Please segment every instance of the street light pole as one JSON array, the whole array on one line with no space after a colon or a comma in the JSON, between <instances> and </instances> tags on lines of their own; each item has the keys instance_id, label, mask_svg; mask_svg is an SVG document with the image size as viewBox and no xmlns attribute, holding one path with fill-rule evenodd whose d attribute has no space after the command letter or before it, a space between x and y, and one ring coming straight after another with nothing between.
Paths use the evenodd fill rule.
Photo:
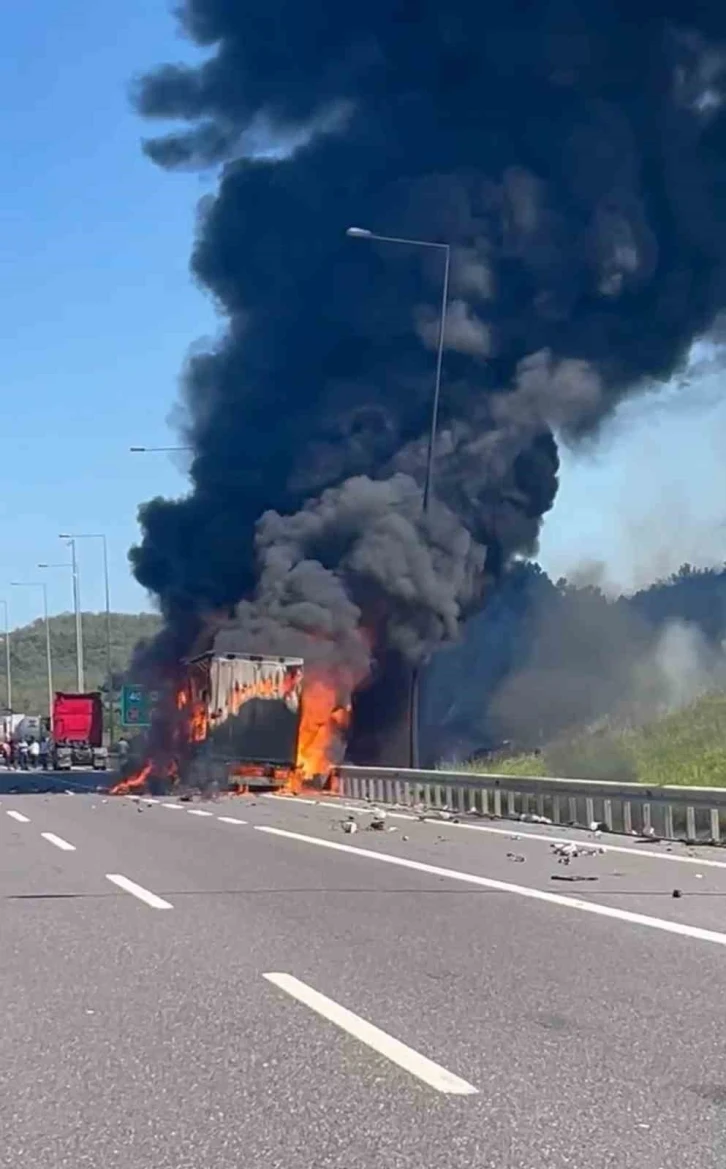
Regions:
<instances>
[{"instance_id":1,"label":"street light pole","mask_svg":"<svg viewBox=\"0 0 726 1169\"><path fill-rule=\"evenodd\" d=\"M85 533L83 534L61 534L60 538L70 542L82 539L98 540L102 541L105 597L106 653L107 680L108 692L108 715L109 743L113 746L114 738L114 691L112 679L112 650L111 627L110 585L108 561L107 540L104 533Z\"/></svg>"},{"instance_id":2,"label":"street light pole","mask_svg":"<svg viewBox=\"0 0 726 1169\"><path fill-rule=\"evenodd\" d=\"M77 689L79 693L83 693L85 686L83 648L82 621L80 603L80 587L75 538L67 539L67 544L70 548L72 573L76 639L77 677Z\"/></svg>"},{"instance_id":3,"label":"street light pole","mask_svg":"<svg viewBox=\"0 0 726 1169\"><path fill-rule=\"evenodd\" d=\"M75 547L73 540L66 541L71 548L71 554L72 558L70 562L54 563L40 563L36 566L41 569L71 568L73 588L73 597L75 617L77 672L77 687L79 694L84 688L84 669L82 632L80 606L80 599L79 578Z\"/></svg>"},{"instance_id":4,"label":"street light pole","mask_svg":"<svg viewBox=\"0 0 726 1169\"><path fill-rule=\"evenodd\" d=\"M12 687L11 664L11 654L8 604L7 600L1 600L0 603L4 608L4 627L6 678L6 697L8 712L12 714Z\"/></svg>"},{"instance_id":5,"label":"street light pole","mask_svg":"<svg viewBox=\"0 0 726 1169\"><path fill-rule=\"evenodd\" d=\"M53 699L54 695L53 678L52 655L47 594L47 587L45 582L11 582L11 587L30 587L42 589L43 597L43 609L45 629L47 678L48 696L49 726L52 734L53 726Z\"/></svg>"},{"instance_id":6,"label":"street light pole","mask_svg":"<svg viewBox=\"0 0 726 1169\"><path fill-rule=\"evenodd\" d=\"M156 447L138 446L133 446L129 447L130 453L149 453L170 452L191 451L195 449L189 445L183 445L181 446L160 446Z\"/></svg>"},{"instance_id":7,"label":"street light pole","mask_svg":"<svg viewBox=\"0 0 726 1169\"><path fill-rule=\"evenodd\" d=\"M349 237L422 248L435 249L444 252L444 267L441 309L438 334L436 368L422 500L422 514L427 517L431 504L436 436L437 436L447 309L448 307L451 246L447 243L376 234L364 228L349 227L346 233ZM420 664L413 667L411 679L409 714L409 760L411 768L417 768L419 763L419 714Z\"/></svg>"}]
</instances>

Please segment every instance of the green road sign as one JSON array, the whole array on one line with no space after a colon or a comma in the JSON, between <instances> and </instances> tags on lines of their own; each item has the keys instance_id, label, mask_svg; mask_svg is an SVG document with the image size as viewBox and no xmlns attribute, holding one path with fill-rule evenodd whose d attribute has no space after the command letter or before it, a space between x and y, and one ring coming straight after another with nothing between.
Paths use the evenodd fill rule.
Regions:
<instances>
[{"instance_id":1,"label":"green road sign","mask_svg":"<svg viewBox=\"0 0 726 1169\"><path fill-rule=\"evenodd\" d=\"M149 727L151 720L151 711L157 700L158 696L157 691L151 691L140 685L123 685L121 696L121 721L124 726L131 727Z\"/></svg>"}]
</instances>

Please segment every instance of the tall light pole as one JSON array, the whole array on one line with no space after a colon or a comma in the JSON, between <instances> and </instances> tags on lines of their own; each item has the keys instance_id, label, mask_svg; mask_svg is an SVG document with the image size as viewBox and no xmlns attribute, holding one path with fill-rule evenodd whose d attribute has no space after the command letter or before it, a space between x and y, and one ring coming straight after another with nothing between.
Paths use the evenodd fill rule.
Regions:
<instances>
[{"instance_id":1,"label":"tall light pole","mask_svg":"<svg viewBox=\"0 0 726 1169\"><path fill-rule=\"evenodd\" d=\"M71 558L76 635L77 679L77 690L81 694L85 689L82 623L80 600L80 584L75 539L71 538L65 542L71 551Z\"/></svg>"},{"instance_id":2,"label":"tall light pole","mask_svg":"<svg viewBox=\"0 0 726 1169\"><path fill-rule=\"evenodd\" d=\"M6 697L8 712L12 714L12 687L11 664L11 655L8 602L3 599L0 603L4 608L4 630L6 677Z\"/></svg>"},{"instance_id":3,"label":"tall light pole","mask_svg":"<svg viewBox=\"0 0 726 1169\"><path fill-rule=\"evenodd\" d=\"M444 267L440 319L439 323L434 391L432 402L422 506L424 515L429 511L432 489L435 446L438 424L446 318L448 305L451 246L447 243L380 235L359 227L349 227L346 233L349 237L422 248L439 250L444 253Z\"/></svg>"},{"instance_id":4,"label":"tall light pole","mask_svg":"<svg viewBox=\"0 0 726 1169\"><path fill-rule=\"evenodd\" d=\"M72 558L70 562L52 563L41 562L36 566L41 569L71 569L73 586L73 596L75 617L76 639L77 689L79 693L84 691L84 673L83 650L80 604L79 576L74 541L68 541L71 550Z\"/></svg>"},{"instance_id":5,"label":"tall light pole","mask_svg":"<svg viewBox=\"0 0 726 1169\"><path fill-rule=\"evenodd\" d=\"M105 534L101 533L86 533L82 534L61 534L59 538L71 542L81 539L98 540L102 541L105 596L106 640L106 658L108 683L109 721L109 741L112 746L114 739L114 692L112 678L111 610L110 605L110 588L108 562L107 541Z\"/></svg>"},{"instance_id":6,"label":"tall light pole","mask_svg":"<svg viewBox=\"0 0 726 1169\"><path fill-rule=\"evenodd\" d=\"M191 451L195 449L189 445L182 445L180 446L154 446L150 447L144 446L132 446L128 448L131 453L149 453L170 452Z\"/></svg>"},{"instance_id":7,"label":"tall light pole","mask_svg":"<svg viewBox=\"0 0 726 1169\"><path fill-rule=\"evenodd\" d=\"M52 734L53 726L53 699L54 695L51 642L47 596L47 585L43 582L27 581L29 582L11 582L11 587L41 588L43 596L43 608L45 631L48 698L49 726Z\"/></svg>"},{"instance_id":8,"label":"tall light pole","mask_svg":"<svg viewBox=\"0 0 726 1169\"><path fill-rule=\"evenodd\" d=\"M441 306L438 337L435 379L431 413L422 503L422 510L425 517L429 512L432 492L435 447L438 425L446 318L448 305L451 247L448 243L392 236L381 235L361 227L349 227L346 233L349 237L414 247L439 250L444 253L444 267ZM419 761L419 736L418 732L420 665L415 665L412 672L410 694L409 725L410 734L409 753L410 767L417 768Z\"/></svg>"}]
</instances>

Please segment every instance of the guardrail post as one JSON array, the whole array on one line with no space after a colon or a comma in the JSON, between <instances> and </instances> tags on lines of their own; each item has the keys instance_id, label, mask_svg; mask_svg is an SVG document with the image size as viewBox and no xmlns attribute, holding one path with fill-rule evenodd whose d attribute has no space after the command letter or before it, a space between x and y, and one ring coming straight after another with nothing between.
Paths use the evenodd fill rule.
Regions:
<instances>
[{"instance_id":1,"label":"guardrail post","mask_svg":"<svg viewBox=\"0 0 726 1169\"><path fill-rule=\"evenodd\" d=\"M573 823L577 823L577 814L576 797L568 797L568 811L569 821Z\"/></svg>"},{"instance_id":2,"label":"guardrail post","mask_svg":"<svg viewBox=\"0 0 726 1169\"><path fill-rule=\"evenodd\" d=\"M595 821L594 802L593 797L587 797L585 803L586 814L585 815L586 822L588 827Z\"/></svg>"},{"instance_id":3,"label":"guardrail post","mask_svg":"<svg viewBox=\"0 0 726 1169\"><path fill-rule=\"evenodd\" d=\"M649 834L652 827L651 806L648 802L642 804L642 820L643 834Z\"/></svg>"},{"instance_id":4,"label":"guardrail post","mask_svg":"<svg viewBox=\"0 0 726 1169\"><path fill-rule=\"evenodd\" d=\"M555 795L553 798L553 821L557 824L561 823L561 801L559 795Z\"/></svg>"},{"instance_id":5,"label":"guardrail post","mask_svg":"<svg viewBox=\"0 0 726 1169\"><path fill-rule=\"evenodd\" d=\"M506 792L507 802L507 815L513 818L516 814L515 792L510 790Z\"/></svg>"},{"instance_id":6,"label":"guardrail post","mask_svg":"<svg viewBox=\"0 0 726 1169\"><path fill-rule=\"evenodd\" d=\"M686 836L688 840L696 840L695 809L691 806L686 807Z\"/></svg>"},{"instance_id":7,"label":"guardrail post","mask_svg":"<svg viewBox=\"0 0 726 1169\"><path fill-rule=\"evenodd\" d=\"M500 819L502 815L501 789L497 788L493 792L494 804L494 815Z\"/></svg>"},{"instance_id":8,"label":"guardrail post","mask_svg":"<svg viewBox=\"0 0 726 1169\"><path fill-rule=\"evenodd\" d=\"M608 799L604 799L603 810L604 822L607 829L610 833L613 829L613 813L612 800Z\"/></svg>"},{"instance_id":9,"label":"guardrail post","mask_svg":"<svg viewBox=\"0 0 726 1169\"><path fill-rule=\"evenodd\" d=\"M721 837L720 830L720 825L719 808L710 808L710 828L711 840L716 843L720 842Z\"/></svg>"},{"instance_id":10,"label":"guardrail post","mask_svg":"<svg viewBox=\"0 0 726 1169\"><path fill-rule=\"evenodd\" d=\"M667 803L664 809L664 831L666 839L674 839L675 835L673 815L673 808L671 804Z\"/></svg>"},{"instance_id":11,"label":"guardrail post","mask_svg":"<svg viewBox=\"0 0 726 1169\"><path fill-rule=\"evenodd\" d=\"M626 800L623 804L623 815L624 831L627 835L632 833L632 806L630 801Z\"/></svg>"}]
</instances>

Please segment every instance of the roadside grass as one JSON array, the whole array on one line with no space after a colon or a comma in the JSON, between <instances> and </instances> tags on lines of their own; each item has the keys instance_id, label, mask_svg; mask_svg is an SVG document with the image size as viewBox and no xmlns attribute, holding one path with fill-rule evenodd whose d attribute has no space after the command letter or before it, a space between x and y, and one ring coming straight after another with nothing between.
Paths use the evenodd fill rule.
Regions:
<instances>
[{"instance_id":1,"label":"roadside grass","mask_svg":"<svg viewBox=\"0 0 726 1169\"><path fill-rule=\"evenodd\" d=\"M726 692L707 694L681 710L657 718L638 727L607 726L558 739L542 748L541 752L497 757L455 768L481 774L499 774L511 776L543 776L639 782L653 786L676 784L696 786L726 786Z\"/></svg>"}]
</instances>

